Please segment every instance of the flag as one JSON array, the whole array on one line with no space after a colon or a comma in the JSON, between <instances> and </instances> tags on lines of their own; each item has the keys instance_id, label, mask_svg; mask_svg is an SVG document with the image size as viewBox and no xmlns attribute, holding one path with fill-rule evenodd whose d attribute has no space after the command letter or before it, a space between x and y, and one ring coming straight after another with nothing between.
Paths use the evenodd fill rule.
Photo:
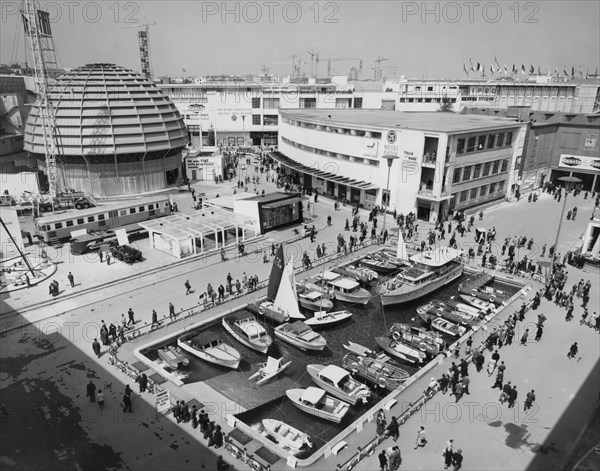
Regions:
<instances>
[{"instance_id":1,"label":"flag","mask_svg":"<svg viewBox=\"0 0 600 471\"><path fill-rule=\"evenodd\" d=\"M493 75L495 72L494 66L492 63L490 66L490 70Z\"/></svg>"},{"instance_id":2,"label":"flag","mask_svg":"<svg viewBox=\"0 0 600 471\"><path fill-rule=\"evenodd\" d=\"M463 62L463 68L465 73L468 75L468 71L466 66Z\"/></svg>"},{"instance_id":3,"label":"flag","mask_svg":"<svg viewBox=\"0 0 600 471\"><path fill-rule=\"evenodd\" d=\"M477 70L478 72L481 71L481 65L478 61L477 66Z\"/></svg>"},{"instance_id":4,"label":"flag","mask_svg":"<svg viewBox=\"0 0 600 471\"><path fill-rule=\"evenodd\" d=\"M515 64L513 64L511 74L514 75L518 73L517 69Z\"/></svg>"},{"instance_id":5,"label":"flag","mask_svg":"<svg viewBox=\"0 0 600 471\"><path fill-rule=\"evenodd\" d=\"M501 69L501 67L497 60L497 59L495 55L494 61L496 65L497 70L500 71Z\"/></svg>"},{"instance_id":6,"label":"flag","mask_svg":"<svg viewBox=\"0 0 600 471\"><path fill-rule=\"evenodd\" d=\"M571 76L573 79L575 75L575 71L574 66L572 66L571 75Z\"/></svg>"},{"instance_id":7,"label":"flag","mask_svg":"<svg viewBox=\"0 0 600 471\"><path fill-rule=\"evenodd\" d=\"M527 71L526 73L526 69L524 65L525 64L522 64L521 71L523 75L526 75Z\"/></svg>"},{"instance_id":8,"label":"flag","mask_svg":"<svg viewBox=\"0 0 600 471\"><path fill-rule=\"evenodd\" d=\"M475 68L473 63L471 59L471 58L469 59L470 63L470 69L474 72L475 72Z\"/></svg>"},{"instance_id":9,"label":"flag","mask_svg":"<svg viewBox=\"0 0 600 471\"><path fill-rule=\"evenodd\" d=\"M586 79L588 79L589 73L589 67L588 65L586 72Z\"/></svg>"},{"instance_id":10,"label":"flag","mask_svg":"<svg viewBox=\"0 0 600 471\"><path fill-rule=\"evenodd\" d=\"M535 73L535 69L533 65L530 65L529 74L529 75L533 75Z\"/></svg>"},{"instance_id":11,"label":"flag","mask_svg":"<svg viewBox=\"0 0 600 471\"><path fill-rule=\"evenodd\" d=\"M550 66L547 66L547 75L549 76L551 75Z\"/></svg>"},{"instance_id":12,"label":"flag","mask_svg":"<svg viewBox=\"0 0 600 471\"><path fill-rule=\"evenodd\" d=\"M579 66L579 76L582 77L583 75L583 70L581 66Z\"/></svg>"},{"instance_id":13,"label":"flag","mask_svg":"<svg viewBox=\"0 0 600 471\"><path fill-rule=\"evenodd\" d=\"M538 76L541 76L541 66L538 65Z\"/></svg>"},{"instance_id":14,"label":"flag","mask_svg":"<svg viewBox=\"0 0 600 471\"><path fill-rule=\"evenodd\" d=\"M556 66L555 71L555 75L558 76L559 74L559 70Z\"/></svg>"},{"instance_id":15,"label":"flag","mask_svg":"<svg viewBox=\"0 0 600 471\"><path fill-rule=\"evenodd\" d=\"M568 76L568 69L567 71L566 66L563 66L563 74L566 76Z\"/></svg>"},{"instance_id":16,"label":"flag","mask_svg":"<svg viewBox=\"0 0 600 471\"><path fill-rule=\"evenodd\" d=\"M504 69L504 75L507 75L508 74L507 67L505 64Z\"/></svg>"}]
</instances>

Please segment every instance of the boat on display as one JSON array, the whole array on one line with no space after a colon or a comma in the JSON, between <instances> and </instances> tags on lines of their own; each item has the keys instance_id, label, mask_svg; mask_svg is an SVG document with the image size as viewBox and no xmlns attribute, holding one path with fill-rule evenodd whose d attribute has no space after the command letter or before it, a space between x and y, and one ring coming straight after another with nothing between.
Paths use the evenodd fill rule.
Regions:
<instances>
[{"instance_id":1,"label":"boat on display","mask_svg":"<svg viewBox=\"0 0 600 471\"><path fill-rule=\"evenodd\" d=\"M379 274L386 276L391 274L399 269L398 264L391 262L385 253L377 252L360 260L360 265L375 271Z\"/></svg>"},{"instance_id":2,"label":"boat on display","mask_svg":"<svg viewBox=\"0 0 600 471\"><path fill-rule=\"evenodd\" d=\"M487 286L483 288L478 290L473 290L469 295L494 304L496 306L505 305L509 298L509 295L503 291L491 288Z\"/></svg>"},{"instance_id":3,"label":"boat on display","mask_svg":"<svg viewBox=\"0 0 600 471\"><path fill-rule=\"evenodd\" d=\"M352 317L352 313L347 310L340 310L342 311L328 312L315 312L314 317L308 319L303 322L310 327L317 328L324 328L336 325Z\"/></svg>"},{"instance_id":4,"label":"boat on display","mask_svg":"<svg viewBox=\"0 0 600 471\"><path fill-rule=\"evenodd\" d=\"M298 301L293 263L293 257L291 257L289 262L285 264L284 259L283 244L280 244L272 266L267 293L266 299L258 301L249 304L249 309L263 316L279 322L286 322L292 319L303 319L306 317L299 312Z\"/></svg>"},{"instance_id":5,"label":"boat on display","mask_svg":"<svg viewBox=\"0 0 600 471\"><path fill-rule=\"evenodd\" d=\"M313 445L310 441L308 434L304 433L293 427L281 421L274 419L263 419L262 424L264 428L277 442L277 444L293 453L297 453L304 448L312 448Z\"/></svg>"},{"instance_id":6,"label":"boat on display","mask_svg":"<svg viewBox=\"0 0 600 471\"><path fill-rule=\"evenodd\" d=\"M324 349L327 344L326 340L320 335L313 331L312 328L302 321L294 321L296 322L282 324L274 329L274 336L303 350L309 350L320 351Z\"/></svg>"},{"instance_id":7,"label":"boat on display","mask_svg":"<svg viewBox=\"0 0 600 471\"><path fill-rule=\"evenodd\" d=\"M453 310L443 303L444 302L434 300L416 309L416 311L423 320L429 324L430 321L440 317L453 322L470 326L474 326L480 322L479 317L475 317L460 311Z\"/></svg>"},{"instance_id":8,"label":"boat on display","mask_svg":"<svg viewBox=\"0 0 600 471\"><path fill-rule=\"evenodd\" d=\"M326 365L313 364L307 366L307 372L318 386L327 392L352 405L355 405L359 402L367 402L371 396L371 391L366 385L354 379L348 371L336 365Z\"/></svg>"},{"instance_id":9,"label":"boat on display","mask_svg":"<svg viewBox=\"0 0 600 471\"><path fill-rule=\"evenodd\" d=\"M356 375L377 385L390 391L397 388L410 377L409 373L402 369L390 363L390 359L385 355L377 355L368 349L366 353L347 353L342 360L342 367ZM386 359L379 359L383 356Z\"/></svg>"},{"instance_id":10,"label":"boat on display","mask_svg":"<svg viewBox=\"0 0 600 471\"><path fill-rule=\"evenodd\" d=\"M432 328L449 335L457 337L465 334L468 328L454 323L442 318L438 318L433 320L431 324Z\"/></svg>"},{"instance_id":11,"label":"boat on display","mask_svg":"<svg viewBox=\"0 0 600 471\"><path fill-rule=\"evenodd\" d=\"M390 328L389 335L396 340L411 346L432 355L437 355L445 349L446 343L439 334L429 332L423 329L406 324L396 323Z\"/></svg>"},{"instance_id":12,"label":"boat on display","mask_svg":"<svg viewBox=\"0 0 600 471\"><path fill-rule=\"evenodd\" d=\"M348 264L350 265L341 266L333 268L330 270L341 275L355 279L355 280L365 284L368 284L378 279L378 273L375 271L368 268L352 264Z\"/></svg>"},{"instance_id":13,"label":"boat on display","mask_svg":"<svg viewBox=\"0 0 600 471\"><path fill-rule=\"evenodd\" d=\"M313 387L309 387L305 389L287 389L286 395L296 407L307 413L320 418L334 422L339 423L349 411L350 405L347 403L327 394L323 389Z\"/></svg>"},{"instance_id":14,"label":"boat on display","mask_svg":"<svg viewBox=\"0 0 600 471\"><path fill-rule=\"evenodd\" d=\"M378 345L386 352L402 360L412 363L420 363L424 361L426 357L425 353L401 342L389 337L376 337L375 340Z\"/></svg>"},{"instance_id":15,"label":"boat on display","mask_svg":"<svg viewBox=\"0 0 600 471\"><path fill-rule=\"evenodd\" d=\"M494 282L495 278L494 276L486 273L480 273L479 275L469 278L464 282L460 284L458 289L459 293L466 294L470 294L474 290L478 290Z\"/></svg>"},{"instance_id":16,"label":"boat on display","mask_svg":"<svg viewBox=\"0 0 600 471\"><path fill-rule=\"evenodd\" d=\"M485 313L489 313L496 312L496 306L492 303L470 295L460 294L460 298L472 306L479 309Z\"/></svg>"},{"instance_id":17,"label":"boat on display","mask_svg":"<svg viewBox=\"0 0 600 471\"><path fill-rule=\"evenodd\" d=\"M267 359L267 362L258 364L258 371L256 372L247 379L251 380L258 379L256 385L261 385L266 382L278 375L291 365L291 361L284 363L282 358L277 359L269 356Z\"/></svg>"},{"instance_id":18,"label":"boat on display","mask_svg":"<svg viewBox=\"0 0 600 471\"><path fill-rule=\"evenodd\" d=\"M411 264L389 279L380 281L379 286L380 297L383 305L390 305L404 303L420 298L437 290L461 276L463 270L462 251L449 247L443 247L425 252L421 252L408 258Z\"/></svg>"},{"instance_id":19,"label":"boat on display","mask_svg":"<svg viewBox=\"0 0 600 471\"><path fill-rule=\"evenodd\" d=\"M158 349L158 355L161 360L166 363L169 367L173 369L184 368L189 365L189 360L181 350L172 346L166 346Z\"/></svg>"},{"instance_id":20,"label":"boat on display","mask_svg":"<svg viewBox=\"0 0 600 471\"><path fill-rule=\"evenodd\" d=\"M315 290L311 291L306 290L301 288L302 289L297 290L298 297L298 301L301 307L311 311L330 311L333 307L333 303L326 295L321 292Z\"/></svg>"},{"instance_id":21,"label":"boat on display","mask_svg":"<svg viewBox=\"0 0 600 471\"><path fill-rule=\"evenodd\" d=\"M192 332L183 335L178 338L177 343L180 348L203 360L222 366L234 369L238 368L241 358L240 353L234 348L226 344L218 336L208 333L196 332Z\"/></svg>"},{"instance_id":22,"label":"boat on display","mask_svg":"<svg viewBox=\"0 0 600 471\"><path fill-rule=\"evenodd\" d=\"M265 354L272 343L273 339L266 331L263 326L259 323L253 315L245 312L240 312L223 317L222 324L224 327L236 340L250 348Z\"/></svg>"},{"instance_id":23,"label":"boat on display","mask_svg":"<svg viewBox=\"0 0 600 471\"><path fill-rule=\"evenodd\" d=\"M485 311L482 309L470 304L461 302L458 298L453 296L445 303L451 308L470 315L474 317L479 317L481 318L485 316Z\"/></svg>"},{"instance_id":24,"label":"boat on display","mask_svg":"<svg viewBox=\"0 0 600 471\"><path fill-rule=\"evenodd\" d=\"M371 293L365 289L361 287L359 283L355 280L330 271L325 271L321 274L317 275L313 278L315 284L323 286L334 295L337 300L351 303L362 304L364 305L368 303L371 297Z\"/></svg>"}]
</instances>

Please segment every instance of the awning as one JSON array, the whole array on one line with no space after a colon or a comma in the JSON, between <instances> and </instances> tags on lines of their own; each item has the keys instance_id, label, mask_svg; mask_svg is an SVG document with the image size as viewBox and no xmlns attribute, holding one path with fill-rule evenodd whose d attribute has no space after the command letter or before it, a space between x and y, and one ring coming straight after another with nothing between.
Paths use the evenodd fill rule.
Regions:
<instances>
[{"instance_id":1,"label":"awning","mask_svg":"<svg viewBox=\"0 0 600 471\"><path fill-rule=\"evenodd\" d=\"M302 200L299 196L295 198L289 198L284 200L278 201L273 202L261 205L261 208L268 209L273 209L294 204Z\"/></svg>"},{"instance_id":2,"label":"awning","mask_svg":"<svg viewBox=\"0 0 600 471\"><path fill-rule=\"evenodd\" d=\"M364 190L376 190L380 187L368 182L354 180L347 177L342 177L338 175L320 170L301 164L278 152L273 152L268 155L274 160L286 167L290 168L297 171L316 176L316 177L337 183Z\"/></svg>"}]
</instances>

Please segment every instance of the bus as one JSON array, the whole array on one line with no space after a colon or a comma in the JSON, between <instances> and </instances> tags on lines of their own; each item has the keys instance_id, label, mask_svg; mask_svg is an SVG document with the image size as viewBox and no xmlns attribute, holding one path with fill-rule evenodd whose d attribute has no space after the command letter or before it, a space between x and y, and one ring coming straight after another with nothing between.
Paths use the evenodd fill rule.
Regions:
<instances>
[{"instance_id":1,"label":"bus","mask_svg":"<svg viewBox=\"0 0 600 471\"><path fill-rule=\"evenodd\" d=\"M171 214L170 195L150 197L86 209L75 212L69 211L62 213L55 213L51 215L38 218L35 222L35 228L37 233L47 244L63 239L70 239L72 232L84 229L88 232L97 231L103 231L124 226Z\"/></svg>"}]
</instances>

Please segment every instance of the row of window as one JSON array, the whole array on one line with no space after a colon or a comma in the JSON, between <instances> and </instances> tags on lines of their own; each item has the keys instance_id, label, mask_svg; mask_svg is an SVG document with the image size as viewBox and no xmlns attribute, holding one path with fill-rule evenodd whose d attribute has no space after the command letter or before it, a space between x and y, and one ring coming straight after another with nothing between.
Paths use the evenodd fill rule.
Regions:
<instances>
[{"instance_id":1,"label":"row of window","mask_svg":"<svg viewBox=\"0 0 600 471\"><path fill-rule=\"evenodd\" d=\"M262 118L262 125L267 126L274 126L278 125L278 115L263 115ZM252 115L252 124L255 125L261 125L261 115Z\"/></svg>"},{"instance_id":2,"label":"row of window","mask_svg":"<svg viewBox=\"0 0 600 471\"><path fill-rule=\"evenodd\" d=\"M513 132L505 132L507 133L502 133L474 136L467 138L459 138L457 146L457 155L507 147L511 146L513 137Z\"/></svg>"},{"instance_id":3,"label":"row of window","mask_svg":"<svg viewBox=\"0 0 600 471\"><path fill-rule=\"evenodd\" d=\"M278 109L280 106L280 98L263 98L263 109ZM254 98L253 96L252 101L252 108L256 109L261 108L261 97Z\"/></svg>"},{"instance_id":4,"label":"row of window","mask_svg":"<svg viewBox=\"0 0 600 471\"><path fill-rule=\"evenodd\" d=\"M482 163L464 167L455 168L453 178L453 183L458 183L483 178L505 172L508 170L509 162L508 158L503 160L499 160Z\"/></svg>"},{"instance_id":5,"label":"row of window","mask_svg":"<svg viewBox=\"0 0 600 471\"><path fill-rule=\"evenodd\" d=\"M359 163L367 165L379 166L379 160L376 160L353 156L327 151L297 143L287 138L282 136L281 139L283 142L301 150L333 158L347 161L351 161L355 163Z\"/></svg>"},{"instance_id":6,"label":"row of window","mask_svg":"<svg viewBox=\"0 0 600 471\"><path fill-rule=\"evenodd\" d=\"M459 203L464 203L468 201L482 198L488 196L493 196L503 192L506 181L502 180L504 181L490 183L489 185L484 185L480 187L476 187L469 190L462 191L456 195Z\"/></svg>"},{"instance_id":7,"label":"row of window","mask_svg":"<svg viewBox=\"0 0 600 471\"><path fill-rule=\"evenodd\" d=\"M103 213L86 217L71 219L73 220L67 220L63 222L59 222L52 224L44 225L40 226L42 231L47 231L61 229L64 227L70 227L96 222L101 222L100 225L104 225L101 221L119 216L125 216L128 214L132 214L159 209L159 203L151 204L134 207L117 211L110 211L107 213ZM170 203L165 202L165 208Z\"/></svg>"},{"instance_id":8,"label":"row of window","mask_svg":"<svg viewBox=\"0 0 600 471\"><path fill-rule=\"evenodd\" d=\"M381 132L369 131L354 129L314 124L291 119L283 117L282 120L285 124L288 124L294 126L326 132L330 132L338 134L344 134L362 137L366 137L376 139L381 139Z\"/></svg>"},{"instance_id":9,"label":"row of window","mask_svg":"<svg viewBox=\"0 0 600 471\"><path fill-rule=\"evenodd\" d=\"M441 103L445 99L443 98L400 98L399 101L401 103ZM456 103L456 98L447 98L448 102L452 103Z\"/></svg>"}]
</instances>

